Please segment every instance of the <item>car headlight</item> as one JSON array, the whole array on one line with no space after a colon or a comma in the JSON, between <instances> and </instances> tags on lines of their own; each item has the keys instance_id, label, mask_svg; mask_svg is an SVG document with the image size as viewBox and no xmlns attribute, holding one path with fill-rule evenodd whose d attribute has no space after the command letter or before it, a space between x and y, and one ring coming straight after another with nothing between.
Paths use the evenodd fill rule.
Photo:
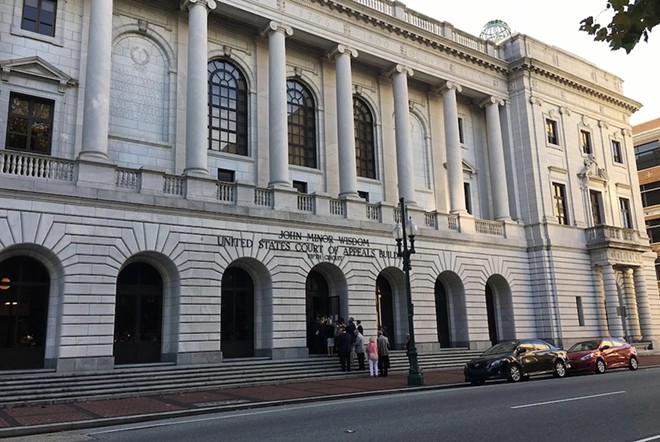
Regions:
<instances>
[{"instance_id":1,"label":"car headlight","mask_svg":"<svg viewBox=\"0 0 660 442\"><path fill-rule=\"evenodd\" d=\"M499 359L501 360L496 360L491 363L490 366L492 368L496 368L502 365L503 360Z\"/></svg>"},{"instance_id":2,"label":"car headlight","mask_svg":"<svg viewBox=\"0 0 660 442\"><path fill-rule=\"evenodd\" d=\"M593 358L593 354L592 353L588 353L590 354L587 354L581 357L580 360L585 361Z\"/></svg>"}]
</instances>

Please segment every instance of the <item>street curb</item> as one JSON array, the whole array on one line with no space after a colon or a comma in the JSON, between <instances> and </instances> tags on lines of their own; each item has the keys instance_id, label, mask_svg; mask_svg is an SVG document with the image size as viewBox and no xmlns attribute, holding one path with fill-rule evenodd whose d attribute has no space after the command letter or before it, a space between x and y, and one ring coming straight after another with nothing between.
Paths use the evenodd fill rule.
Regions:
<instances>
[{"instance_id":1,"label":"street curb","mask_svg":"<svg viewBox=\"0 0 660 442\"><path fill-rule=\"evenodd\" d=\"M347 393L300 398L232 404L209 407L153 413L138 415L85 420L81 421L14 427L0 430L0 439L7 437L25 436L107 426L176 418L201 415L210 413L253 409L274 406L282 406L306 403L322 402L331 400L350 399L358 397L375 396L398 393L466 387L471 385L464 383L454 383L428 386L419 386Z\"/></svg>"}]
</instances>

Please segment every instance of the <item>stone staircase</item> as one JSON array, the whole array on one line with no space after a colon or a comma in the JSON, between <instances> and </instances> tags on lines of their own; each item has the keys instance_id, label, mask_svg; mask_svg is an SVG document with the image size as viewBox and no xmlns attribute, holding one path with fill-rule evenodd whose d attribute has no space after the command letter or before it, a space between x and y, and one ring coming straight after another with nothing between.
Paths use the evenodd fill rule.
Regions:
<instances>
[{"instance_id":1,"label":"stone staircase","mask_svg":"<svg viewBox=\"0 0 660 442\"><path fill-rule=\"evenodd\" d=\"M0 408L30 405L40 405L115 398L186 392L242 386L328 379L364 376L364 372L347 373L340 370L337 357L318 356L300 360L277 360L254 358L227 361L221 364L198 366L150 365L123 367L110 371L98 372L91 374L62 374L44 370L18 374L0 373ZM462 368L466 361L480 354L480 350L456 349L444 349L440 352L420 354L418 358L419 365L425 371ZM403 351L391 351L391 372L404 372L408 370L408 360Z\"/></svg>"}]
</instances>

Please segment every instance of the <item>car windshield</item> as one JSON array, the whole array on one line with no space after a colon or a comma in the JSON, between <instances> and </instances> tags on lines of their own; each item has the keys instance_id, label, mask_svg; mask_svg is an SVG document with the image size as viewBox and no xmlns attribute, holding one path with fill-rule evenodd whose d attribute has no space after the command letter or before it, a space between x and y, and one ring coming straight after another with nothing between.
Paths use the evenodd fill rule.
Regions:
<instances>
[{"instance_id":1,"label":"car windshield","mask_svg":"<svg viewBox=\"0 0 660 442\"><path fill-rule=\"evenodd\" d=\"M495 345L487 350L482 354L485 356L499 354L503 354L512 353L517 346L517 342L504 342Z\"/></svg>"},{"instance_id":2,"label":"car windshield","mask_svg":"<svg viewBox=\"0 0 660 442\"><path fill-rule=\"evenodd\" d=\"M599 344L599 340L593 340L591 341L586 341L577 343L572 346L568 351L569 352L592 351L598 349Z\"/></svg>"}]
</instances>

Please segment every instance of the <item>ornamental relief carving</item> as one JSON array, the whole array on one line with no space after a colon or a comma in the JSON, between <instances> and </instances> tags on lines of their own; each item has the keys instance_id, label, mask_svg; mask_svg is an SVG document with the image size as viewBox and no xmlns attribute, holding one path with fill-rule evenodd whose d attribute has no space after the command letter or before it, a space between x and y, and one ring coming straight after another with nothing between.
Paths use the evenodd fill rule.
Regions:
<instances>
[{"instance_id":1,"label":"ornamental relief carving","mask_svg":"<svg viewBox=\"0 0 660 442\"><path fill-rule=\"evenodd\" d=\"M642 261L642 254L637 252L621 250L619 249L608 249L607 252L608 261L613 265L621 264L622 265L641 265Z\"/></svg>"}]
</instances>

